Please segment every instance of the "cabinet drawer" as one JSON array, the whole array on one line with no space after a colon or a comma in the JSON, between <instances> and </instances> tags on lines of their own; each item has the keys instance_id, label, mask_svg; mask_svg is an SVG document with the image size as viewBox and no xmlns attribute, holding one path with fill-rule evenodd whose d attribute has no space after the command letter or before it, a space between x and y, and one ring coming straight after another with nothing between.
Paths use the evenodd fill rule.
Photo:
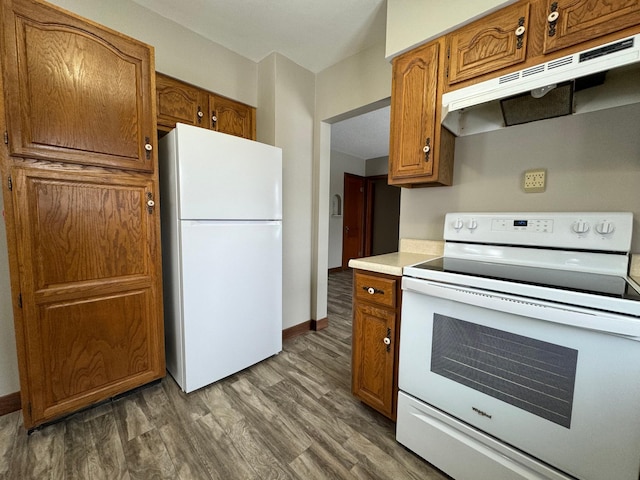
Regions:
<instances>
[{"instance_id":1,"label":"cabinet drawer","mask_svg":"<svg viewBox=\"0 0 640 480\"><path fill-rule=\"evenodd\" d=\"M355 299L361 301L366 301L371 302L391 308L395 308L396 304L396 295L395 295L397 280L394 279L359 273L355 273Z\"/></svg>"}]
</instances>

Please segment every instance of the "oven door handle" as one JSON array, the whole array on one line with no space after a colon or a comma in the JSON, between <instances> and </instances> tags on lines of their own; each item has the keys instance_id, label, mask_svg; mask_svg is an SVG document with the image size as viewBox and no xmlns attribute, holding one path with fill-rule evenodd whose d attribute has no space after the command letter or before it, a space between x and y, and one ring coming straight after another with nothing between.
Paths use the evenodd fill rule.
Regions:
<instances>
[{"instance_id":1,"label":"oven door handle","mask_svg":"<svg viewBox=\"0 0 640 480\"><path fill-rule=\"evenodd\" d=\"M407 277L402 278L402 288L404 292L411 292L463 303L479 307L574 327L623 337L640 342L640 319L607 312L592 310L574 306L555 303L533 298L517 296L468 287L429 281ZM403 304L407 300L403 297Z\"/></svg>"}]
</instances>

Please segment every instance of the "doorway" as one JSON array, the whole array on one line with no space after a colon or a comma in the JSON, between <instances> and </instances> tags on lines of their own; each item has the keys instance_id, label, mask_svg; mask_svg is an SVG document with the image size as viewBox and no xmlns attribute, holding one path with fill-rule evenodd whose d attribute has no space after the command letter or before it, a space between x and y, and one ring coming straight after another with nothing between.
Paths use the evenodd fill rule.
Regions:
<instances>
[{"instance_id":1,"label":"doorway","mask_svg":"<svg viewBox=\"0 0 640 480\"><path fill-rule=\"evenodd\" d=\"M400 188L388 185L386 175L367 177L344 173L344 205L343 230L342 268L347 269L349 259L394 252L398 251L400 198Z\"/></svg>"}]
</instances>

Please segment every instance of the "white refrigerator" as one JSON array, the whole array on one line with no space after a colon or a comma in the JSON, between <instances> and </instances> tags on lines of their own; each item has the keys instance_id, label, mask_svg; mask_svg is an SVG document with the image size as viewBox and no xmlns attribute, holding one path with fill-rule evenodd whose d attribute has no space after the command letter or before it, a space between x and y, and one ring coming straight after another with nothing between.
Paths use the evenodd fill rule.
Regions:
<instances>
[{"instance_id":1,"label":"white refrigerator","mask_svg":"<svg viewBox=\"0 0 640 480\"><path fill-rule=\"evenodd\" d=\"M239 371L281 351L282 345L282 153L279 148L202 128L179 124L159 142L165 324L166 368L182 389L188 393Z\"/></svg>"}]
</instances>

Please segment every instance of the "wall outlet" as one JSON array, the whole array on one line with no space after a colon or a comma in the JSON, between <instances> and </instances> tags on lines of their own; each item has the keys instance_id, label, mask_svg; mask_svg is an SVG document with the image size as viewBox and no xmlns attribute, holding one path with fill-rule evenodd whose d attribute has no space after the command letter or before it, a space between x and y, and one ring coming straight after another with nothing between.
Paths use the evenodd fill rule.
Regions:
<instances>
[{"instance_id":1,"label":"wall outlet","mask_svg":"<svg viewBox=\"0 0 640 480\"><path fill-rule=\"evenodd\" d=\"M537 193L544 192L546 187L546 169L537 169L535 170L531 170L525 171L523 179L523 188L525 192L530 193Z\"/></svg>"}]
</instances>

